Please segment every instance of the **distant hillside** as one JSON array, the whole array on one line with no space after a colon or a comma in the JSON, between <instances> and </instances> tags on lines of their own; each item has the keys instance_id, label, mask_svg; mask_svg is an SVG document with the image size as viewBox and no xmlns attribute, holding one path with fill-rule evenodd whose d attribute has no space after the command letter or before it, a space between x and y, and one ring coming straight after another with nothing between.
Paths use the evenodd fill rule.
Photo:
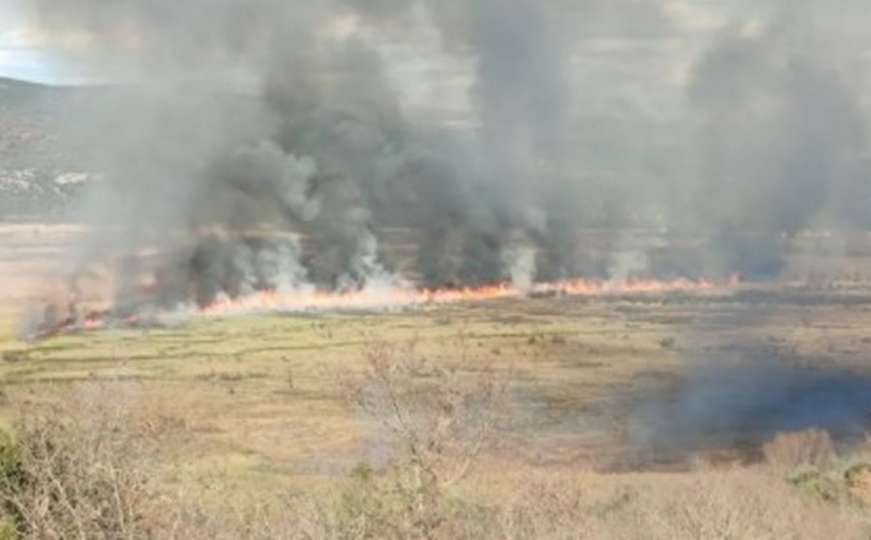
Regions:
<instances>
[{"instance_id":1,"label":"distant hillside","mask_svg":"<svg viewBox=\"0 0 871 540\"><path fill-rule=\"evenodd\" d=\"M59 89L8 79L0 79L0 142L0 158L4 166L23 164L32 152L49 142L52 137L52 122L57 115L64 99L64 92Z\"/></svg>"},{"instance_id":2,"label":"distant hillside","mask_svg":"<svg viewBox=\"0 0 871 540\"><path fill-rule=\"evenodd\" d=\"M76 195L91 178L77 158L75 145L64 139L60 125L64 112L72 100L90 90L82 88L53 87L0 77L0 219L43 218L62 216Z\"/></svg>"},{"instance_id":3,"label":"distant hillside","mask_svg":"<svg viewBox=\"0 0 871 540\"><path fill-rule=\"evenodd\" d=\"M136 92L121 86L49 86L0 77L0 221L65 218L72 203L88 185L102 176L95 163L106 157L97 155L89 125L90 118L100 118L104 124L114 108L138 106ZM197 87L180 88L195 102L204 97L221 99L223 112L259 110L262 104L257 97L236 93L209 93ZM122 123L113 129L127 129Z\"/></svg>"}]
</instances>

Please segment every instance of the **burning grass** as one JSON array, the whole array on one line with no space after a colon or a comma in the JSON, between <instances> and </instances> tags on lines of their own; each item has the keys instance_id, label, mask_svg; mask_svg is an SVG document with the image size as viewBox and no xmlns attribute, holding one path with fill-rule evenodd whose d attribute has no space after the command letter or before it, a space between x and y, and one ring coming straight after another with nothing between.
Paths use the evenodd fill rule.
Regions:
<instances>
[{"instance_id":1,"label":"burning grass","mask_svg":"<svg viewBox=\"0 0 871 540\"><path fill-rule=\"evenodd\" d=\"M450 304L485 302L508 299L543 298L566 296L601 297L613 297L637 295L659 295L673 293L693 293L728 290L737 286L737 278L720 287L709 281L680 279L671 281L644 280L614 281L579 280L535 284L525 290L508 284L468 288L428 289L392 284L381 287L375 286L341 292L307 289L282 292L272 290L234 297L224 295L207 305L182 307L174 311L157 308L145 302L140 309L90 308L75 295L60 304L51 301L24 322L23 338L32 341L54 337L59 335L117 327L127 328L171 326L192 317L221 317L261 313L312 313L346 311L394 311L408 309L424 309Z\"/></svg>"}]
</instances>

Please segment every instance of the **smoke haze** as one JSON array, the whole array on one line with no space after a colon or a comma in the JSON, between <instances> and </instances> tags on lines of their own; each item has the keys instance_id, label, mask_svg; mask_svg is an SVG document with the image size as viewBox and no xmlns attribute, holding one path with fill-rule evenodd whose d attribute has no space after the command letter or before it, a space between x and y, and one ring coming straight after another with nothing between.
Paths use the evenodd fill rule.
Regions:
<instances>
[{"instance_id":1,"label":"smoke haze","mask_svg":"<svg viewBox=\"0 0 871 540\"><path fill-rule=\"evenodd\" d=\"M149 275L159 304L208 303L260 290L318 288L344 290L400 284L408 273L383 240L392 230L414 230L414 280L427 286L466 285L511 281L518 285L580 276L625 279L629 273L671 277L776 276L782 271L784 240L811 226L846 231L867 228L871 193L866 168L868 147L864 67L871 42L864 5L856 0L832 6L820 0L756 3L726 0L706 7L679 0L442 1L344 0L309 2L270 0L145 1L33 0L30 12L35 25L57 38L56 48L123 83L70 109L67 124L89 150L87 158L108 179L81 207L95 233L75 253L82 267L97 260L126 269L116 289L127 303L142 302L140 276ZM648 255L625 231L641 228L659 231L667 243ZM590 227L605 233L594 241L582 232Z\"/></svg>"},{"instance_id":2,"label":"smoke haze","mask_svg":"<svg viewBox=\"0 0 871 540\"><path fill-rule=\"evenodd\" d=\"M814 429L827 430L836 441L851 444L863 441L871 412L871 382L866 375L845 369L823 365L815 368L797 367L790 359L769 355L761 357L751 355L744 358L719 357L715 359L707 358L698 363L672 395L641 402L630 418L628 433L637 444L663 452L691 452L722 448L755 448L779 434Z\"/></svg>"}]
</instances>

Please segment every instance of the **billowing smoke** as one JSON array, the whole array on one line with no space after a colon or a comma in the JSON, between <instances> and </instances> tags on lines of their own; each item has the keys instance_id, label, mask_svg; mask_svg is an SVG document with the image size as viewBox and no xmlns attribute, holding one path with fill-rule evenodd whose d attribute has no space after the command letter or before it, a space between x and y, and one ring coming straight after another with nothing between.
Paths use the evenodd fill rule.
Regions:
<instances>
[{"instance_id":1,"label":"billowing smoke","mask_svg":"<svg viewBox=\"0 0 871 540\"><path fill-rule=\"evenodd\" d=\"M689 83L689 111L696 125L695 159L700 182L697 204L712 230L722 266L751 275L777 276L783 263L780 242L826 217L828 227L859 226L867 220L869 185L864 167L868 149L866 110L861 100L863 84L854 71L861 61L862 45L871 45L866 29L844 23L850 15L862 20L858 4L841 6L845 12L837 16L822 2L783 2L763 23L737 25L722 32L694 66ZM846 199L860 195L858 207ZM844 49L847 40L858 48Z\"/></svg>"},{"instance_id":2,"label":"billowing smoke","mask_svg":"<svg viewBox=\"0 0 871 540\"><path fill-rule=\"evenodd\" d=\"M524 288L536 281L585 276L625 278L644 273L686 277L727 275L774 276L782 270L785 241L807 227L865 228L871 195L864 168L867 152L862 46L871 45L861 2L847 2L836 11L820 0L777 2L765 8L734 0L705 15L690 3L649 0L512 1L482 0L332 0L312 3L282 0L31 1L36 23L56 34L63 53L87 59L101 78L124 83L101 91L70 111L67 124L92 152L93 166L106 173L107 183L82 205L95 233L77 252L82 267L98 262L124 271L115 289L129 302L143 295L165 306L195 301L201 305L259 290L321 288L344 290L398 283L409 264L385 239L396 230L414 230L414 272L426 285L477 284L510 280ZM633 241L627 230L658 230L666 245L653 246Z\"/></svg>"}]
</instances>

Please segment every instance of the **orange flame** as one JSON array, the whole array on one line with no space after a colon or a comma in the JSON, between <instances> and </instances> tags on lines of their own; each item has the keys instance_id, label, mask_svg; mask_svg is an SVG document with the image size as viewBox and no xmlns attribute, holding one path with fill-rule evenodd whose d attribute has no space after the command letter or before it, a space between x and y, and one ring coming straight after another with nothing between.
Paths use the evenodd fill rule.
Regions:
<instances>
[{"instance_id":1,"label":"orange flame","mask_svg":"<svg viewBox=\"0 0 871 540\"><path fill-rule=\"evenodd\" d=\"M402 288L372 288L341 293L312 290L286 292L268 291L233 299L224 298L203 309L201 313L207 316L216 316L238 314L249 312L292 312L394 308L473 302L542 295L591 296L703 291L716 289L717 285L712 282L680 279L672 281L640 280L621 282L575 280L544 284L538 284L527 290L505 284L472 288L434 290Z\"/></svg>"},{"instance_id":2,"label":"orange flame","mask_svg":"<svg viewBox=\"0 0 871 540\"><path fill-rule=\"evenodd\" d=\"M273 312L298 313L324 311L397 309L540 296L607 296L657 294L676 292L699 292L734 288L740 284L740 277L735 276L722 286L710 281L681 279L671 281L635 280L622 282L585 280L581 279L550 283L537 284L526 290L507 284L469 288L428 290L403 287L375 287L341 293L312 289L285 292L273 291L261 292L233 299L226 297L193 313L198 316L227 316ZM101 330L118 325L128 327L150 323L148 316L133 315L118 319L109 308L92 310L82 317L74 315L78 310L72 307L70 317L42 327L30 339L41 339L76 332ZM159 315L153 321L160 321ZM50 322L55 317L47 317Z\"/></svg>"}]
</instances>

